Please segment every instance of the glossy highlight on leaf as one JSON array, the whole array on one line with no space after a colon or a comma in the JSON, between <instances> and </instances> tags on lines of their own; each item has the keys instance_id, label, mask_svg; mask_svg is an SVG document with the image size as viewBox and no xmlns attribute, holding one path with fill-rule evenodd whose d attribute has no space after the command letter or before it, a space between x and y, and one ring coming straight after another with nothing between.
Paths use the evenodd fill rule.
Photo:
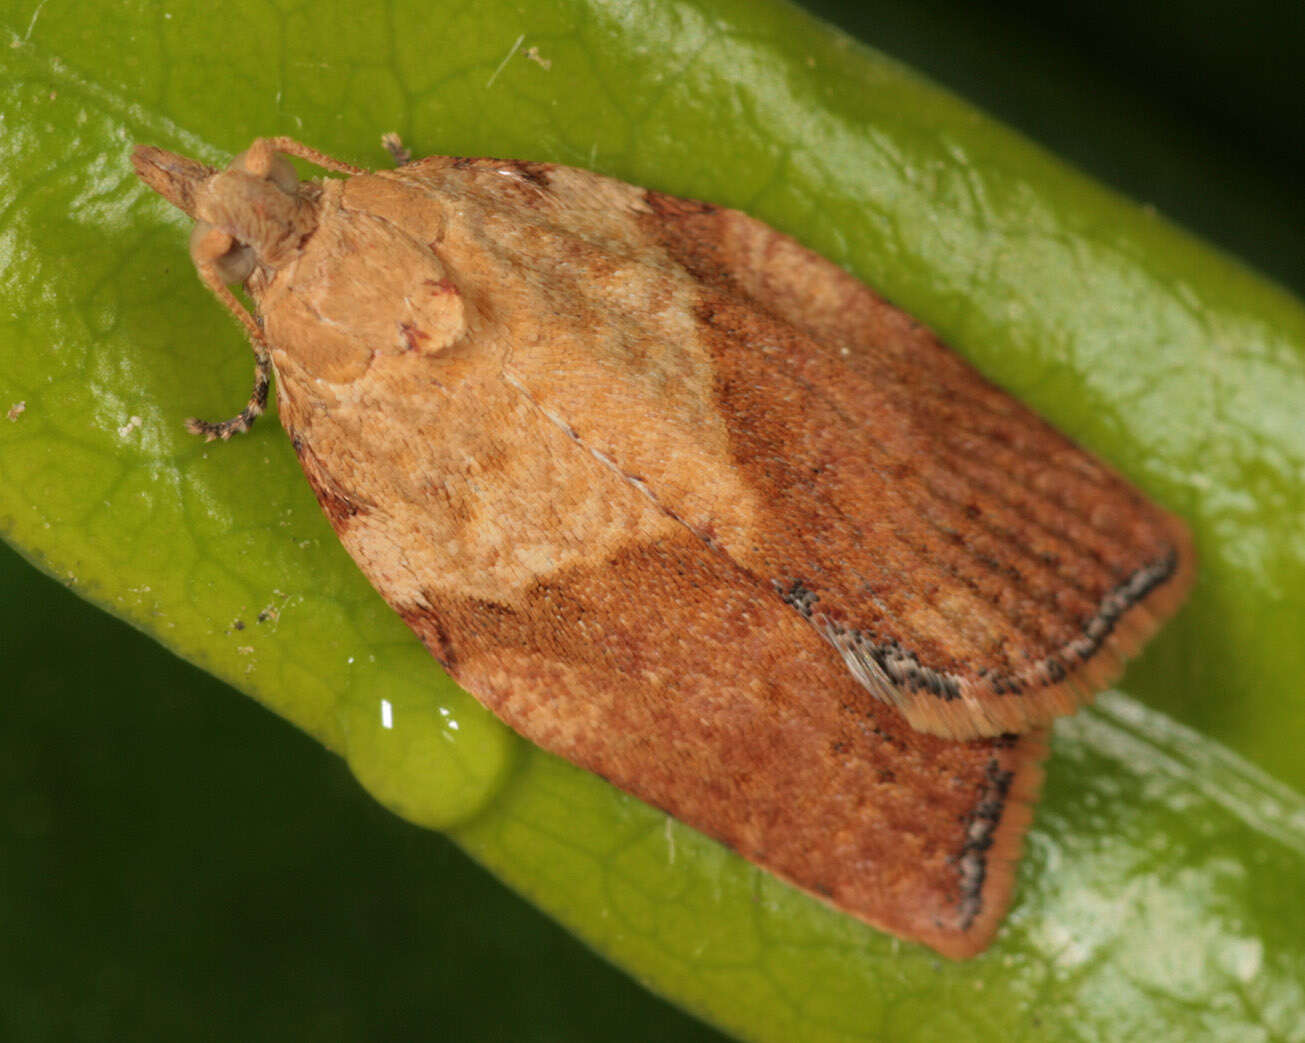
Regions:
<instances>
[{"instance_id":1,"label":"glossy highlight on leaf","mask_svg":"<svg viewBox=\"0 0 1305 1043\"><path fill-rule=\"evenodd\" d=\"M1219 750L1211 735L1300 787L1305 567L1299 505L1305 322L1299 303L1149 214L1092 185L960 103L777 3L599 3L555 1L531 6L390 4L386 18L332 4L282 16L267 4L109 13L51 3L2 15L14 88L5 113L0 341L0 517L6 537L51 573L257 697L347 757L372 788L414 820L446 827L475 855L654 988L747 1039L990 1038L995 1034L1101 1037L1120 1025L1156 1038L1298 1033L1302 1002L1300 799ZM1192 606L1123 683L1128 692L1201 729L1202 738L1117 697L1059 727L1014 914L993 950L974 965L952 969L803 899L673 823L519 744L439 676L338 550L270 424L238 456L191 441L179 422L247 394L248 368L235 330L192 280L180 221L169 224L132 184L125 150L143 138L219 163L258 133L294 133L361 165L379 163L378 133L395 128L420 152L513 155L596 167L627 180L747 209L840 262L936 328L988 373L1194 523L1203 567ZM238 76L213 76L212 39L241 40Z\"/></svg>"}]
</instances>

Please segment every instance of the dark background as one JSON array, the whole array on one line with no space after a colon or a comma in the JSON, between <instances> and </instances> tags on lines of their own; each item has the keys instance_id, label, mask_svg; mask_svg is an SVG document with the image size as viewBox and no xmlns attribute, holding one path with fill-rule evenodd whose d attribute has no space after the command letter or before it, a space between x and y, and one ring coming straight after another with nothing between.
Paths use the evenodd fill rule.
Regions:
<instances>
[{"instance_id":1,"label":"dark background","mask_svg":"<svg viewBox=\"0 0 1305 1043\"><path fill-rule=\"evenodd\" d=\"M0 545L0 629L8 694L0 704L0 1036L16 1039L326 1039L607 1040L688 1040L721 1038L647 994L486 876L438 835L411 827L372 804L338 760L279 719L48 581ZM1041 3L811 2L808 7L972 100L1092 174L1198 231L1300 293L1305 290L1304 6L1278 3L1108 2L1051 9ZM485 1004L486 986L512 1003ZM78 659L68 659L69 634L77 634Z\"/></svg>"}]
</instances>

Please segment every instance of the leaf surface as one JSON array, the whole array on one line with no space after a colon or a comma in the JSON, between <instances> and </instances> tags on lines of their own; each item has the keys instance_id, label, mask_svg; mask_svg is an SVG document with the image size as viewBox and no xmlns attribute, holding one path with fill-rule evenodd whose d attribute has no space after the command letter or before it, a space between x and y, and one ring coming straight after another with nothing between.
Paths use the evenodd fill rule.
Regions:
<instances>
[{"instance_id":1,"label":"leaf surface","mask_svg":"<svg viewBox=\"0 0 1305 1043\"><path fill-rule=\"evenodd\" d=\"M253 696L342 755L373 795L416 823L445 829L473 855L656 990L747 1039L1217 1037L1296 1038L1305 1015L1305 914L1294 897L1305 866L1305 804L1288 786L1303 787L1305 632L1305 313L1297 301L1143 209L1104 191L951 97L779 3L736 0L357 5L92 5L51 2L0 14L12 86L0 146L0 257L0 525L6 538L47 572ZM967 964L949 964L825 909L607 786L522 744L448 681L356 572L317 511L284 437L271 422L229 446L204 446L183 433L183 417L225 415L245 400L252 367L239 333L193 278L182 220L133 182L126 153L141 140L219 163L258 134L288 133L349 161L380 166L379 132L394 129L418 152L507 155L584 165L646 186L744 208L847 266L930 325L989 374L1193 522L1203 564L1192 603L1101 707L1061 724L1011 921L989 953Z\"/></svg>"}]
</instances>

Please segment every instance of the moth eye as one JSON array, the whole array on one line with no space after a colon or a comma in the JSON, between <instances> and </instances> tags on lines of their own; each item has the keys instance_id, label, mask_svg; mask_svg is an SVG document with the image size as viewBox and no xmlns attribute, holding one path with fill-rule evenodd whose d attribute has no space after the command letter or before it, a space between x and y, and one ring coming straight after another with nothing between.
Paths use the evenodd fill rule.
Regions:
<instances>
[{"instance_id":1,"label":"moth eye","mask_svg":"<svg viewBox=\"0 0 1305 1043\"><path fill-rule=\"evenodd\" d=\"M267 170L257 166L251 167L247 159L252 150L248 149L236 156L229 165L233 169L238 169L270 181L283 192L289 195L296 195L299 181L293 167L285 157L278 153L272 153Z\"/></svg>"},{"instance_id":2,"label":"moth eye","mask_svg":"<svg viewBox=\"0 0 1305 1043\"><path fill-rule=\"evenodd\" d=\"M190 237L190 253L197 266L211 265L225 284L242 283L252 272L256 263L255 252L250 246L236 242L232 236L204 221L197 221Z\"/></svg>"}]
</instances>

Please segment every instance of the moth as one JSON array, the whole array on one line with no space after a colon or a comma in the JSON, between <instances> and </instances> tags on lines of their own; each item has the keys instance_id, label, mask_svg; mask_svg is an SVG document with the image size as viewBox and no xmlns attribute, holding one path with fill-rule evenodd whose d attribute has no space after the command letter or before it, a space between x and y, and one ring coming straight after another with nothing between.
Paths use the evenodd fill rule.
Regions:
<instances>
[{"instance_id":1,"label":"moth","mask_svg":"<svg viewBox=\"0 0 1305 1043\"><path fill-rule=\"evenodd\" d=\"M245 431L264 408L274 372L280 418L320 504L358 566L455 679L520 734L721 841L766 870L870 924L958 959L983 950L1002 919L1038 785L1048 723L1086 702L1180 605L1194 573L1186 526L984 378L921 325L834 264L742 212L661 194L582 170L542 162L438 156L371 173L286 138L258 139L224 171L143 145L133 155L139 177L196 221L189 249L201 279L244 326L258 361L254 395L235 418L189 426L210 440ZM347 176L301 182L286 155ZM257 319L230 292L243 282Z\"/></svg>"}]
</instances>

